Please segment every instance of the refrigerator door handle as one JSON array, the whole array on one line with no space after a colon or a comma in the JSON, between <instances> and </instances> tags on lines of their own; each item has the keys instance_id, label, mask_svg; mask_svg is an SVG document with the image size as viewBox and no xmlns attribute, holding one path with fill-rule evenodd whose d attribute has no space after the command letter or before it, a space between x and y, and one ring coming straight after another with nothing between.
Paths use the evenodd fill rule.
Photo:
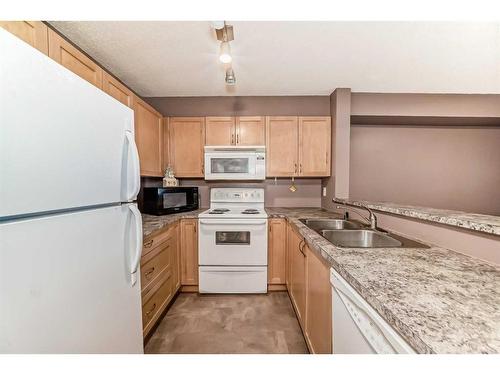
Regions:
<instances>
[{"instance_id":1,"label":"refrigerator door handle","mask_svg":"<svg viewBox=\"0 0 500 375\"><path fill-rule=\"evenodd\" d=\"M136 226L135 230L136 242L136 249L135 254L131 261L130 272L132 276L132 286L136 284L137 278L136 273L137 273L142 253L143 238L142 225L142 218L140 212L135 204L130 204L128 207L132 213L134 217L135 222Z\"/></svg>"},{"instance_id":2,"label":"refrigerator door handle","mask_svg":"<svg viewBox=\"0 0 500 375\"><path fill-rule=\"evenodd\" d=\"M131 201L135 200L139 192L140 188L140 164L138 150L135 142L134 137L131 131L127 130L125 134L127 140L128 146L132 156L133 183L133 188L129 196L127 196L127 201Z\"/></svg>"}]
</instances>

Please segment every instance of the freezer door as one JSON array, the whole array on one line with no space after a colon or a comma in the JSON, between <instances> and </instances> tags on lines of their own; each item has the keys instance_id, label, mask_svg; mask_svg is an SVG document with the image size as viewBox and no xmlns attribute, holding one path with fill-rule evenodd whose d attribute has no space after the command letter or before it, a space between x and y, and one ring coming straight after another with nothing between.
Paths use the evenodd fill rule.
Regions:
<instances>
[{"instance_id":1,"label":"freezer door","mask_svg":"<svg viewBox=\"0 0 500 375\"><path fill-rule=\"evenodd\" d=\"M139 164L134 139L133 111L94 86L58 64L37 50L0 28L0 218L99 205L134 200L139 190Z\"/></svg>"},{"instance_id":2,"label":"freezer door","mask_svg":"<svg viewBox=\"0 0 500 375\"><path fill-rule=\"evenodd\" d=\"M137 277L142 241L142 223L134 205L128 204L92 210L88 210L18 221L0 223L0 353L143 353L140 281Z\"/></svg>"}]
</instances>

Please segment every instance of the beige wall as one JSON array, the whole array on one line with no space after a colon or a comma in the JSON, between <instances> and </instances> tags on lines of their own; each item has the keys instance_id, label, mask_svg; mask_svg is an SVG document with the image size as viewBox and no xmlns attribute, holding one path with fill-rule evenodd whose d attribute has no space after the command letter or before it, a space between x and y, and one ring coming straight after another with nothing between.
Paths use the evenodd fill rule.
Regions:
<instances>
[{"instance_id":1,"label":"beige wall","mask_svg":"<svg viewBox=\"0 0 500 375\"><path fill-rule=\"evenodd\" d=\"M351 135L350 198L374 201L386 201L487 214L500 215L500 127L459 127L385 126L351 126Z\"/></svg>"},{"instance_id":2,"label":"beige wall","mask_svg":"<svg viewBox=\"0 0 500 375\"><path fill-rule=\"evenodd\" d=\"M350 115L351 93L350 89L344 88L339 88L334 91L330 97L330 108L332 128L332 140L331 144L332 148L331 177L323 179L322 186L326 191L326 195L322 197L322 207L329 208L333 208L332 197L343 198L349 198L349 172L350 125Z\"/></svg>"},{"instance_id":3,"label":"beige wall","mask_svg":"<svg viewBox=\"0 0 500 375\"><path fill-rule=\"evenodd\" d=\"M277 115L330 116L330 101L329 96L229 96L225 97L168 97L146 98L144 99L165 116L214 116Z\"/></svg>"},{"instance_id":4,"label":"beige wall","mask_svg":"<svg viewBox=\"0 0 500 375\"><path fill-rule=\"evenodd\" d=\"M215 182L207 182L203 180L181 180L181 186L198 186L201 199L201 207L208 207L210 199L209 190L212 187L256 187L265 189L265 205L269 207L321 207L321 179L303 179L295 180L297 191L293 193L288 189L291 183L291 179L277 179L276 184L274 179L268 179L262 182L249 183L241 182L229 182L225 181Z\"/></svg>"}]
</instances>

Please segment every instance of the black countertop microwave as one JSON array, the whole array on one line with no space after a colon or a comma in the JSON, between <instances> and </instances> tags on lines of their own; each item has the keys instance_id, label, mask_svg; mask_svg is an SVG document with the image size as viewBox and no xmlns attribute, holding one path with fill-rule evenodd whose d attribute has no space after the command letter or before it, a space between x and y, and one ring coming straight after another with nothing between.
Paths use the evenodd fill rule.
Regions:
<instances>
[{"instance_id":1,"label":"black countertop microwave","mask_svg":"<svg viewBox=\"0 0 500 375\"><path fill-rule=\"evenodd\" d=\"M191 211L198 209L199 205L198 187L145 187L143 190L143 212L148 214L157 215L166 215L181 212Z\"/></svg>"}]
</instances>

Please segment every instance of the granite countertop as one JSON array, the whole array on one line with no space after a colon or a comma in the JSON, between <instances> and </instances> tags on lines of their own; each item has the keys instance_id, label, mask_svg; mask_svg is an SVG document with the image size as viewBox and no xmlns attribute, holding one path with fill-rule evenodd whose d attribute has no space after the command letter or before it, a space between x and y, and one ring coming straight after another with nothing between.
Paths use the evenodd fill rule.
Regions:
<instances>
[{"instance_id":1,"label":"granite countertop","mask_svg":"<svg viewBox=\"0 0 500 375\"><path fill-rule=\"evenodd\" d=\"M434 246L427 249L403 248L359 249L337 247L303 224L297 219L304 217L339 217L334 213L323 209L299 208L265 208L270 217L285 217L295 226L308 243L310 248L318 253L360 293L368 302L418 353L500 353L500 268L489 263L449 250Z\"/></svg>"},{"instance_id":2,"label":"granite countertop","mask_svg":"<svg viewBox=\"0 0 500 375\"><path fill-rule=\"evenodd\" d=\"M352 200L344 200L345 202L359 206L366 206L371 209L384 212L405 216L422 220L430 221L471 230L483 232L500 236L500 216L485 215L465 212L416 206L406 205L390 202L376 202Z\"/></svg>"},{"instance_id":3,"label":"granite countertop","mask_svg":"<svg viewBox=\"0 0 500 375\"><path fill-rule=\"evenodd\" d=\"M175 214L166 215L158 216L146 214L142 214L143 226L143 237L145 238L149 236L153 233L169 225L174 223L179 220L185 218L197 218L200 213L207 210L207 208L202 208L192 211Z\"/></svg>"}]
</instances>

